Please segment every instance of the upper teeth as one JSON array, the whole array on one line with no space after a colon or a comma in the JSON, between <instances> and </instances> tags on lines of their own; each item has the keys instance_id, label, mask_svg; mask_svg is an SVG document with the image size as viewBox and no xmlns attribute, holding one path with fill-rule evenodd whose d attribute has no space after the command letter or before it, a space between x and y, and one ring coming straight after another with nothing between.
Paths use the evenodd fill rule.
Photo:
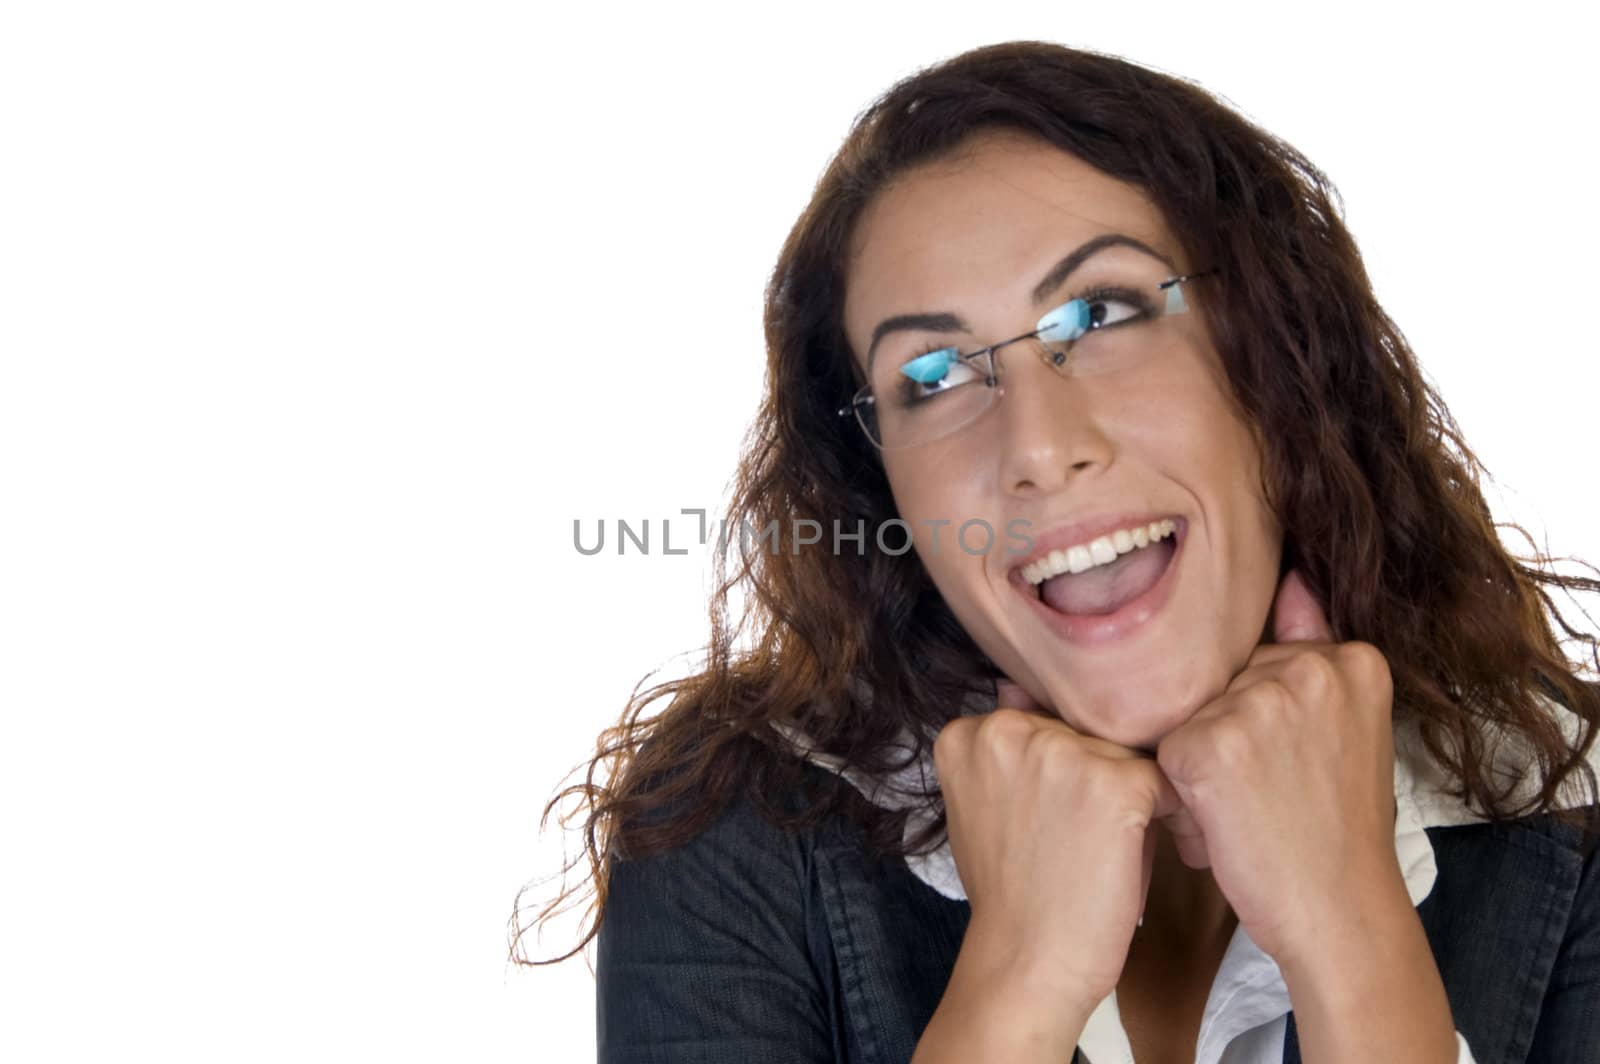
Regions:
<instances>
[{"instance_id":1,"label":"upper teeth","mask_svg":"<svg viewBox=\"0 0 1600 1064\"><path fill-rule=\"evenodd\" d=\"M1162 519L1143 526L1118 530L1087 543L1053 551L1022 569L1022 574L1029 583L1035 585L1062 573L1078 573L1113 561L1120 555L1158 541L1175 532L1176 522L1170 519Z\"/></svg>"}]
</instances>

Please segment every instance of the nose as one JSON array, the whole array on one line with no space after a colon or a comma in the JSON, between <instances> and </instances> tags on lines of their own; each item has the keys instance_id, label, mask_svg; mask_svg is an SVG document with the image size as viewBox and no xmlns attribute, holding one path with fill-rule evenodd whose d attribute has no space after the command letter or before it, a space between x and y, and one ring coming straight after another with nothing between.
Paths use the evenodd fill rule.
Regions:
<instances>
[{"instance_id":1,"label":"nose","mask_svg":"<svg viewBox=\"0 0 1600 1064\"><path fill-rule=\"evenodd\" d=\"M1024 341L1001 353L1002 394L996 405L994 435L1000 454L1000 471L1005 489L1014 494L1025 496L1054 493L1094 467L1105 467L1113 458L1113 445L1097 419L1094 399L1083 383L1064 376L1052 367L1046 347L1034 341Z\"/></svg>"}]
</instances>

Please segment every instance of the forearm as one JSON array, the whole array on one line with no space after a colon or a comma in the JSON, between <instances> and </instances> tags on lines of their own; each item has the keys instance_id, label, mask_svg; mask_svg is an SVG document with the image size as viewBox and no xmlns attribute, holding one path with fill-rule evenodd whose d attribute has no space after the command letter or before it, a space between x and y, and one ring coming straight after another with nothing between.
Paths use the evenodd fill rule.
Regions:
<instances>
[{"instance_id":1,"label":"forearm","mask_svg":"<svg viewBox=\"0 0 1600 1064\"><path fill-rule=\"evenodd\" d=\"M1082 996L1048 988L1017 965L1014 958L1001 955L970 935L961 948L943 998L918 1042L911 1064L969 1064L996 1061L1021 1064L1068 1064L1095 1004L1083 1002Z\"/></svg>"},{"instance_id":2,"label":"forearm","mask_svg":"<svg viewBox=\"0 0 1600 1064\"><path fill-rule=\"evenodd\" d=\"M1298 956L1278 959L1292 1002L1302 1058L1308 1064L1330 1064L1352 1060L1402 1060L1424 1064L1457 1064L1458 1044L1448 998L1420 920L1400 881L1379 890L1376 897L1345 911L1316 929L1317 938Z\"/></svg>"}]
</instances>

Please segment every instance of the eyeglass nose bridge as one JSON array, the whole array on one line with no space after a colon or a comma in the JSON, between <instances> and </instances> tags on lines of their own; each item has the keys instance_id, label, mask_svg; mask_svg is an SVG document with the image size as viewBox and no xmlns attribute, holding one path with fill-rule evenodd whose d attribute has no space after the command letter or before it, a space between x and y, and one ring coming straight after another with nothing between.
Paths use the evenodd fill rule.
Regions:
<instances>
[{"instance_id":1,"label":"eyeglass nose bridge","mask_svg":"<svg viewBox=\"0 0 1600 1064\"><path fill-rule=\"evenodd\" d=\"M998 353L1003 348L1026 341L1034 341L1036 355L1041 362L1059 375L1064 375L1067 358L1067 352L1058 349L1054 350L1038 335L1045 330L1041 329L992 346L987 352L989 363L989 379L986 383L997 391L997 396L1004 393Z\"/></svg>"}]
</instances>

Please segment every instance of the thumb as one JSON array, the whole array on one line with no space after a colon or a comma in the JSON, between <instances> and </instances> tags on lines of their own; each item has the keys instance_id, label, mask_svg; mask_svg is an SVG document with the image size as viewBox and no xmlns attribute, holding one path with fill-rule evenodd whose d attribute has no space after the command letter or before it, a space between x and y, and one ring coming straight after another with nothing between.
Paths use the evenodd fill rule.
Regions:
<instances>
[{"instance_id":1,"label":"thumb","mask_svg":"<svg viewBox=\"0 0 1600 1064\"><path fill-rule=\"evenodd\" d=\"M1203 830L1187 808L1182 809L1161 820L1161 824L1173 838L1180 858L1189 868L1198 870L1209 867L1210 862Z\"/></svg>"},{"instance_id":2,"label":"thumb","mask_svg":"<svg viewBox=\"0 0 1600 1064\"><path fill-rule=\"evenodd\" d=\"M1203 828L1183 799L1188 787L1180 788L1167 773L1167 769L1158 765L1158 771L1166 787L1172 791L1172 797L1156 807L1155 816L1172 837L1181 860L1190 868L1198 870L1211 866ZM1162 751L1170 750L1171 746L1163 745Z\"/></svg>"},{"instance_id":3,"label":"thumb","mask_svg":"<svg viewBox=\"0 0 1600 1064\"><path fill-rule=\"evenodd\" d=\"M1322 607L1308 587L1300 570L1292 568L1281 581L1273 606L1273 626L1275 643L1284 643L1304 641L1328 642L1334 638Z\"/></svg>"}]
</instances>

